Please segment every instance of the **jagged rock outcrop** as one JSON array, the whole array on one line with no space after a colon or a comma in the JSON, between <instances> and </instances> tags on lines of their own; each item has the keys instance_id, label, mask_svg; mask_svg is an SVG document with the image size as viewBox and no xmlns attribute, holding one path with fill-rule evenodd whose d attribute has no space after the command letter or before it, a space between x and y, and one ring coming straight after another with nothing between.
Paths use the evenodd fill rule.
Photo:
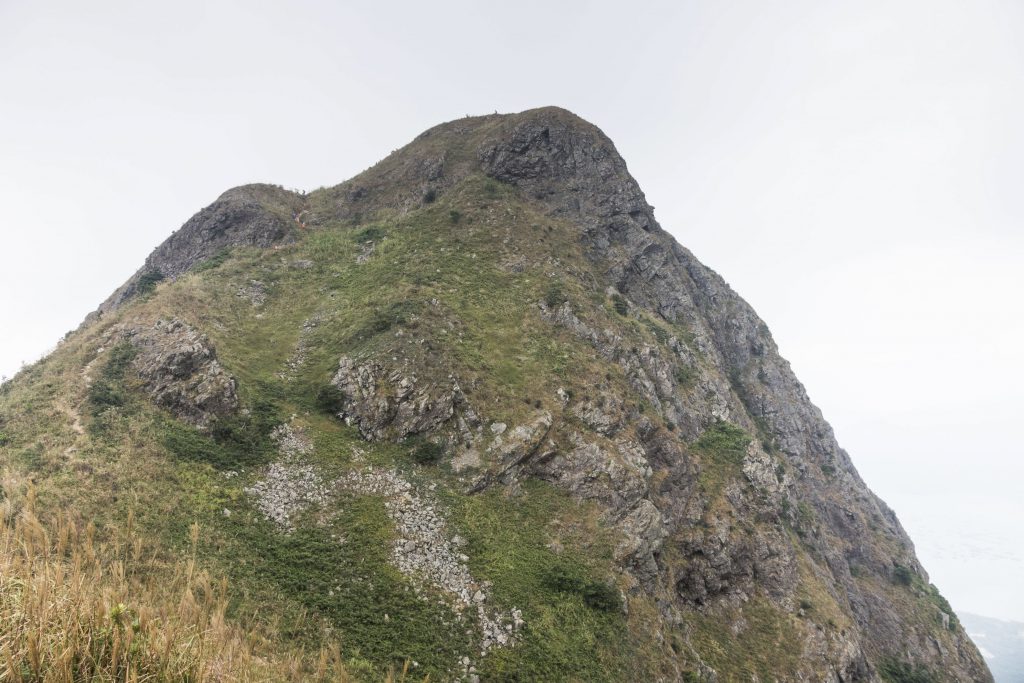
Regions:
<instances>
[{"instance_id":1,"label":"jagged rock outcrop","mask_svg":"<svg viewBox=\"0 0 1024 683\"><path fill-rule=\"evenodd\" d=\"M435 431L454 417L458 409L474 426L478 420L455 379L449 378L446 383L421 381L414 375L409 375L397 370L389 371L380 363L373 361L362 363L346 356L339 360L338 368L331 382L340 392L342 401L339 416L349 424L357 427L367 439L380 439L388 436L403 437Z\"/></svg>"},{"instance_id":2,"label":"jagged rock outcrop","mask_svg":"<svg viewBox=\"0 0 1024 683\"><path fill-rule=\"evenodd\" d=\"M151 253L143 266L105 301L101 304L94 317L108 313L136 295L145 287L144 283L176 278L197 264L216 256L226 249L237 246L267 247L294 241L299 224L296 219L304 204L302 197L277 186L262 184L254 184L231 189L224 193L213 203L196 214Z\"/></svg>"},{"instance_id":3,"label":"jagged rock outcrop","mask_svg":"<svg viewBox=\"0 0 1024 683\"><path fill-rule=\"evenodd\" d=\"M215 350L207 337L181 320L159 320L150 327L124 329L120 334L137 350L131 363L142 381L143 387L157 405L165 408L184 421L203 428L217 418L236 412L239 404L236 389L236 382L223 368L217 359Z\"/></svg>"},{"instance_id":4,"label":"jagged rock outcrop","mask_svg":"<svg viewBox=\"0 0 1024 683\"><path fill-rule=\"evenodd\" d=\"M666 344L674 357L666 357L663 349L647 344L639 346L628 345L615 331L608 329L598 331L579 318L569 305L563 304L553 310L542 304L540 308L541 316L553 323L567 329L590 344L605 358L618 364L626 374L633 388L659 412L667 417L689 439L695 439L711 419L728 419L739 407L727 384L713 374L703 372L696 360L696 353L704 354L703 348L695 341L696 351L675 336L667 337ZM693 392L702 397L701 401L684 404L685 395ZM622 401L614 396L604 396L605 401Z\"/></svg>"}]
</instances>

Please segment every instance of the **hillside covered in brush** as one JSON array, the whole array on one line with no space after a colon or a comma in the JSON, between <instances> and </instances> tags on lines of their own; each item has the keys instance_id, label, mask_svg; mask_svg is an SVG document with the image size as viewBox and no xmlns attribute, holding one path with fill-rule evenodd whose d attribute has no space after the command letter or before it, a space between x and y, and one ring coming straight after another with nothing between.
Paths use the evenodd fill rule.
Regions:
<instances>
[{"instance_id":1,"label":"hillside covered in brush","mask_svg":"<svg viewBox=\"0 0 1024 683\"><path fill-rule=\"evenodd\" d=\"M931 584L895 514L868 490L750 306L661 228L614 146L596 127L561 109L547 109L464 119L437 126L363 173L337 186L300 195L269 184L231 189L187 222L56 351L0 388L0 456L6 560L24 579L0 579L0 614L25 614L24 604L62 599L79 614L75 624L26 619L0 638L0 681L64 667L116 678L128 671L170 681L187 664L191 680L380 679L390 674L434 681L990 681L990 674L946 601ZM83 572L98 598L65 597L32 582L57 570ZM63 631L96 635L66 642Z\"/></svg>"}]
</instances>

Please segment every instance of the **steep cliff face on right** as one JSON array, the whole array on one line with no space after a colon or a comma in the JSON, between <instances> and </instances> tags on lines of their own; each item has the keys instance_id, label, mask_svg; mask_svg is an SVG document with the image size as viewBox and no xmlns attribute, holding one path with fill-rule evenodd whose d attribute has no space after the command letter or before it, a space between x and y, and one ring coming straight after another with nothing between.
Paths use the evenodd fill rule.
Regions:
<instances>
[{"instance_id":1,"label":"steep cliff face on right","mask_svg":"<svg viewBox=\"0 0 1024 683\"><path fill-rule=\"evenodd\" d=\"M895 514L869 490L778 350L765 323L727 284L660 228L643 194L609 140L598 129L561 110L549 108L492 121L453 122L421 136L421 144L441 145L445 153L425 156L415 143L367 173L360 184L394 172L387 163L401 160L403 169L435 168L436 177L422 176L425 188L458 181L457 152L473 134L477 160L487 176L512 186L545 214L575 226L584 253L617 314L638 321L651 338L639 343L608 320L607 312L558 295L538 303L541 318L593 347L601 359L620 368L627 385L624 391L609 380L574 392L546 437L550 445L490 477L506 484L528 474L548 479L582 499L598 501L627 540L618 550L619 560L639 589L655 597L664 624L681 624L705 674L785 680L991 680L985 665L947 602L929 580ZM757 642L768 633L780 634L778 614L797 615L791 641ZM775 667L759 668L757 650L775 646ZM343 217L350 210L343 200L332 209ZM563 277L586 279L570 270ZM633 407L638 399L650 412Z\"/></svg>"},{"instance_id":2,"label":"steep cliff face on right","mask_svg":"<svg viewBox=\"0 0 1024 683\"><path fill-rule=\"evenodd\" d=\"M280 640L315 648L337 633L367 679L407 660L435 680L891 681L991 681L991 675L949 605L929 580L895 514L867 488L754 311L720 278L663 230L610 140L598 128L559 108L442 123L348 182L302 195L265 185L234 188L183 226L54 353L4 387L0 400L4 463L32 478L41 501L116 523L129 507L162 512L143 518L151 535L173 553L179 529L200 521L210 538L200 546L205 567L228 576L234 616L303 614L303 628L280 621ZM141 473L175 487L140 485Z\"/></svg>"}]
</instances>

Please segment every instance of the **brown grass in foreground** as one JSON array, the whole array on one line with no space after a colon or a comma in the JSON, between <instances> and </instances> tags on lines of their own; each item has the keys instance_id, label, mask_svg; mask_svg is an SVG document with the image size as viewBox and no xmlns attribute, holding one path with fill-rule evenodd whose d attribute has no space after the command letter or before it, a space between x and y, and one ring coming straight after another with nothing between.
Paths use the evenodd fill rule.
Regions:
<instances>
[{"instance_id":1,"label":"brown grass in foreground","mask_svg":"<svg viewBox=\"0 0 1024 683\"><path fill-rule=\"evenodd\" d=\"M197 566L195 551L200 528L192 526L192 553L182 562L170 565L158 561L132 527L131 520L108 540L100 541L95 527L64 520L47 529L35 516L31 490L21 511L12 517L0 516L0 681L66 682L85 681L191 681L349 681L338 647L310 656L296 648L261 657L254 650L269 642L225 619L227 583L214 581Z\"/></svg>"}]
</instances>

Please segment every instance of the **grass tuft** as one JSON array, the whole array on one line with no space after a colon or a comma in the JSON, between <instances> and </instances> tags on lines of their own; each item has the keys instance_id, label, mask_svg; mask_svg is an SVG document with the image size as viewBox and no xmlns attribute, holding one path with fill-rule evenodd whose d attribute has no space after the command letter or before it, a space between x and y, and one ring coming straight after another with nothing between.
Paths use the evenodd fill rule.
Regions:
<instances>
[{"instance_id":1,"label":"grass tuft","mask_svg":"<svg viewBox=\"0 0 1024 683\"><path fill-rule=\"evenodd\" d=\"M257 634L227 621L226 583L217 581L200 568L195 550L201 533L198 525L191 528L191 550L181 562L165 564L134 529L131 521L107 539L93 524L83 526L65 518L48 529L35 515L34 496L30 490L25 507L11 522L0 526L0 680L69 682L76 681L179 681L282 680L350 681L336 644L311 658L300 650L278 652Z\"/></svg>"}]
</instances>

